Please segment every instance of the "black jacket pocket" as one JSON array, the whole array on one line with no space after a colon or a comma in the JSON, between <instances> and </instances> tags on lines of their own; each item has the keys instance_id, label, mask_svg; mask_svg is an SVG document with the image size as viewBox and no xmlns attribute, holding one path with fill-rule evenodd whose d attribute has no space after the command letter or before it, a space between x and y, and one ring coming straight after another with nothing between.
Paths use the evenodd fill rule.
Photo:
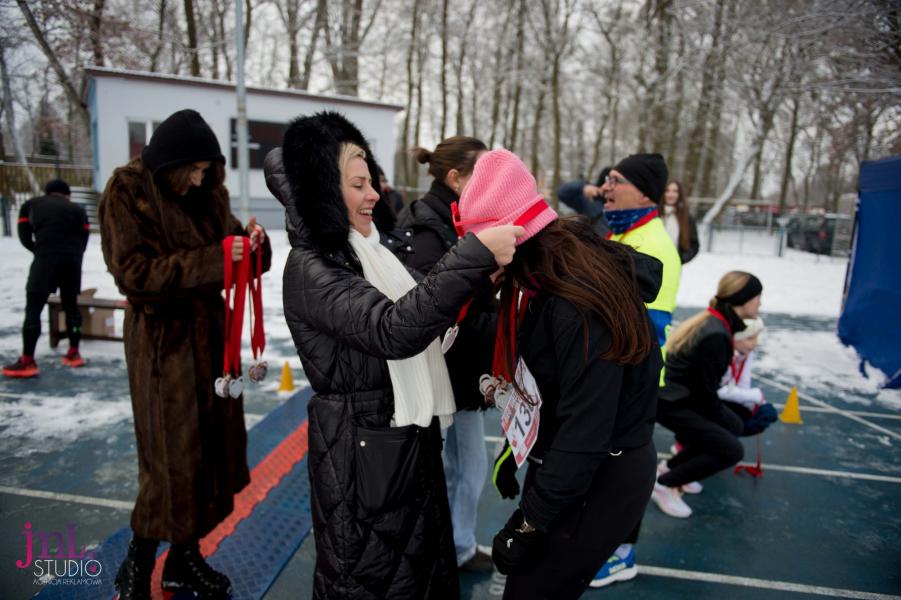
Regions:
<instances>
[{"instance_id":1,"label":"black jacket pocket","mask_svg":"<svg viewBox=\"0 0 901 600\"><path fill-rule=\"evenodd\" d=\"M388 428L371 428L356 426L354 445L356 496L357 502L356 513L359 518L366 518L387 512L404 504L408 499L415 486L417 467L422 452L423 434L426 430L416 425L409 425L404 427Z\"/></svg>"}]
</instances>

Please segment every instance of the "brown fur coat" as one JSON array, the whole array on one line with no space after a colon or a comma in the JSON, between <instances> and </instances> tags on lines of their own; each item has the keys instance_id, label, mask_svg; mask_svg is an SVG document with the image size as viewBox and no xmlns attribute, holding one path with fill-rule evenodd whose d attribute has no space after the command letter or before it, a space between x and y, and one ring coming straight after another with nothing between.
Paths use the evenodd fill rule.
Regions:
<instances>
[{"instance_id":1,"label":"brown fur coat","mask_svg":"<svg viewBox=\"0 0 901 600\"><path fill-rule=\"evenodd\" d=\"M140 537L184 543L202 538L233 510L233 496L250 481L246 460L246 434L243 413L243 397L236 400L216 397L213 382L222 372L224 320L222 238L245 233L242 226L230 212L228 193L221 184L216 189L194 188L186 197L149 193L151 179L139 159L114 171L101 199L99 210L103 255L109 271L128 300L124 328L125 350L133 408L139 466L139 492L130 525ZM263 247L263 270L269 270L272 250L267 239Z\"/></svg>"}]
</instances>

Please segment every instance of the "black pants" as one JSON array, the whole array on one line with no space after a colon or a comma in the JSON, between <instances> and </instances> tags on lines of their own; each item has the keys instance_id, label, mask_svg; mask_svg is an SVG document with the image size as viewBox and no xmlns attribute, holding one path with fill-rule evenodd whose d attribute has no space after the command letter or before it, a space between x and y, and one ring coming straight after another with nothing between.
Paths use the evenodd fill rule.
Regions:
<instances>
[{"instance_id":1,"label":"black pants","mask_svg":"<svg viewBox=\"0 0 901 600\"><path fill-rule=\"evenodd\" d=\"M657 453L652 441L642 447L624 451L618 456L609 456L603 461L581 506L574 507L554 522L541 557L527 572L507 576L504 599L542 599L557 600L574 599L580 597L598 570L635 526L643 514L653 488ZM531 487L537 466L531 464L524 486L524 491Z\"/></svg>"},{"instance_id":2,"label":"black pants","mask_svg":"<svg viewBox=\"0 0 901 600\"><path fill-rule=\"evenodd\" d=\"M721 406L715 415L710 415L699 412L681 402L660 401L658 405L657 422L673 432L684 447L680 453L666 461L670 471L658 478L659 483L669 487L676 487L706 478L737 463L743 458L744 452L742 445L738 438L744 428L744 423L735 413Z\"/></svg>"},{"instance_id":3,"label":"black pants","mask_svg":"<svg viewBox=\"0 0 901 600\"><path fill-rule=\"evenodd\" d=\"M71 347L78 347L80 341L82 318L77 305L77 297L80 292L82 256L73 257L36 257L32 263L26 288L26 301L25 318L22 331L24 355L34 356L37 341L41 333L41 314L50 294L59 289L62 306L65 313L67 333Z\"/></svg>"}]
</instances>

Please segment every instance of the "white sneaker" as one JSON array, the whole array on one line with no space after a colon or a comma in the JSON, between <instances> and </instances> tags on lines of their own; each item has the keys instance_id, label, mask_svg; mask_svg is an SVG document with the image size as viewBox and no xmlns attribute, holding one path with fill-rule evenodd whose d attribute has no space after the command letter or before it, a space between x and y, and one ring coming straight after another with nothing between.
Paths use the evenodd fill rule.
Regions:
<instances>
[{"instance_id":1,"label":"white sneaker","mask_svg":"<svg viewBox=\"0 0 901 600\"><path fill-rule=\"evenodd\" d=\"M679 490L656 483L655 484L651 498L662 512L670 516L677 518L688 518L692 513L691 508L683 501Z\"/></svg>"},{"instance_id":2,"label":"white sneaker","mask_svg":"<svg viewBox=\"0 0 901 600\"><path fill-rule=\"evenodd\" d=\"M703 486L699 481L694 481L681 486L680 489L683 493L690 494L700 494L703 490Z\"/></svg>"}]
</instances>

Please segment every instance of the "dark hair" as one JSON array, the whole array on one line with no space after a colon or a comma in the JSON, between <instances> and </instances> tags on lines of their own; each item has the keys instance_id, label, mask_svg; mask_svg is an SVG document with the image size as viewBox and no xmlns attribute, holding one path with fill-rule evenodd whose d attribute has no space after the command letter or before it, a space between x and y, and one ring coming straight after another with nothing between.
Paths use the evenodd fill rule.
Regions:
<instances>
[{"instance_id":1,"label":"dark hair","mask_svg":"<svg viewBox=\"0 0 901 600\"><path fill-rule=\"evenodd\" d=\"M64 181L60 179L54 179L47 182L44 190L46 194L61 194L67 196L71 194L70 186Z\"/></svg>"},{"instance_id":2,"label":"dark hair","mask_svg":"<svg viewBox=\"0 0 901 600\"><path fill-rule=\"evenodd\" d=\"M194 169L194 163L190 163L167 169L163 169L156 175L157 181L163 183L167 190L175 193L179 195L183 195L190 190L190 178L191 174ZM212 190L220 186L224 182L225 176L225 172L224 165L221 161L213 160L210 166L205 172L201 187Z\"/></svg>"},{"instance_id":3,"label":"dark hair","mask_svg":"<svg viewBox=\"0 0 901 600\"><path fill-rule=\"evenodd\" d=\"M450 170L455 169L463 175L469 175L473 170L479 153L488 149L482 141L476 138L464 136L454 136L444 140L431 152L421 147L412 148L415 159L421 164L429 164L428 173L440 182L444 182Z\"/></svg>"},{"instance_id":4,"label":"dark hair","mask_svg":"<svg viewBox=\"0 0 901 600\"><path fill-rule=\"evenodd\" d=\"M655 347L645 306L641 298L628 249L621 244L601 239L588 221L578 217L569 217L556 220L518 248L501 285L501 298L499 316L503 341L510 338L510 320L511 300L518 292L515 282L528 288L537 285L543 290L569 301L582 311L585 324L585 358L587 363L588 325L587 313L595 313L610 332L610 346L599 357L621 364L638 364ZM515 373L515 356L504 346L504 360L510 374Z\"/></svg>"},{"instance_id":5,"label":"dark hair","mask_svg":"<svg viewBox=\"0 0 901 600\"><path fill-rule=\"evenodd\" d=\"M666 204L665 199L666 191L670 185L675 184L678 191L677 200L675 206L675 212L679 228L678 247L685 252L691 248L689 217L689 209L687 201L684 195L682 184L677 180L670 180L664 189L664 198L663 203Z\"/></svg>"}]
</instances>

